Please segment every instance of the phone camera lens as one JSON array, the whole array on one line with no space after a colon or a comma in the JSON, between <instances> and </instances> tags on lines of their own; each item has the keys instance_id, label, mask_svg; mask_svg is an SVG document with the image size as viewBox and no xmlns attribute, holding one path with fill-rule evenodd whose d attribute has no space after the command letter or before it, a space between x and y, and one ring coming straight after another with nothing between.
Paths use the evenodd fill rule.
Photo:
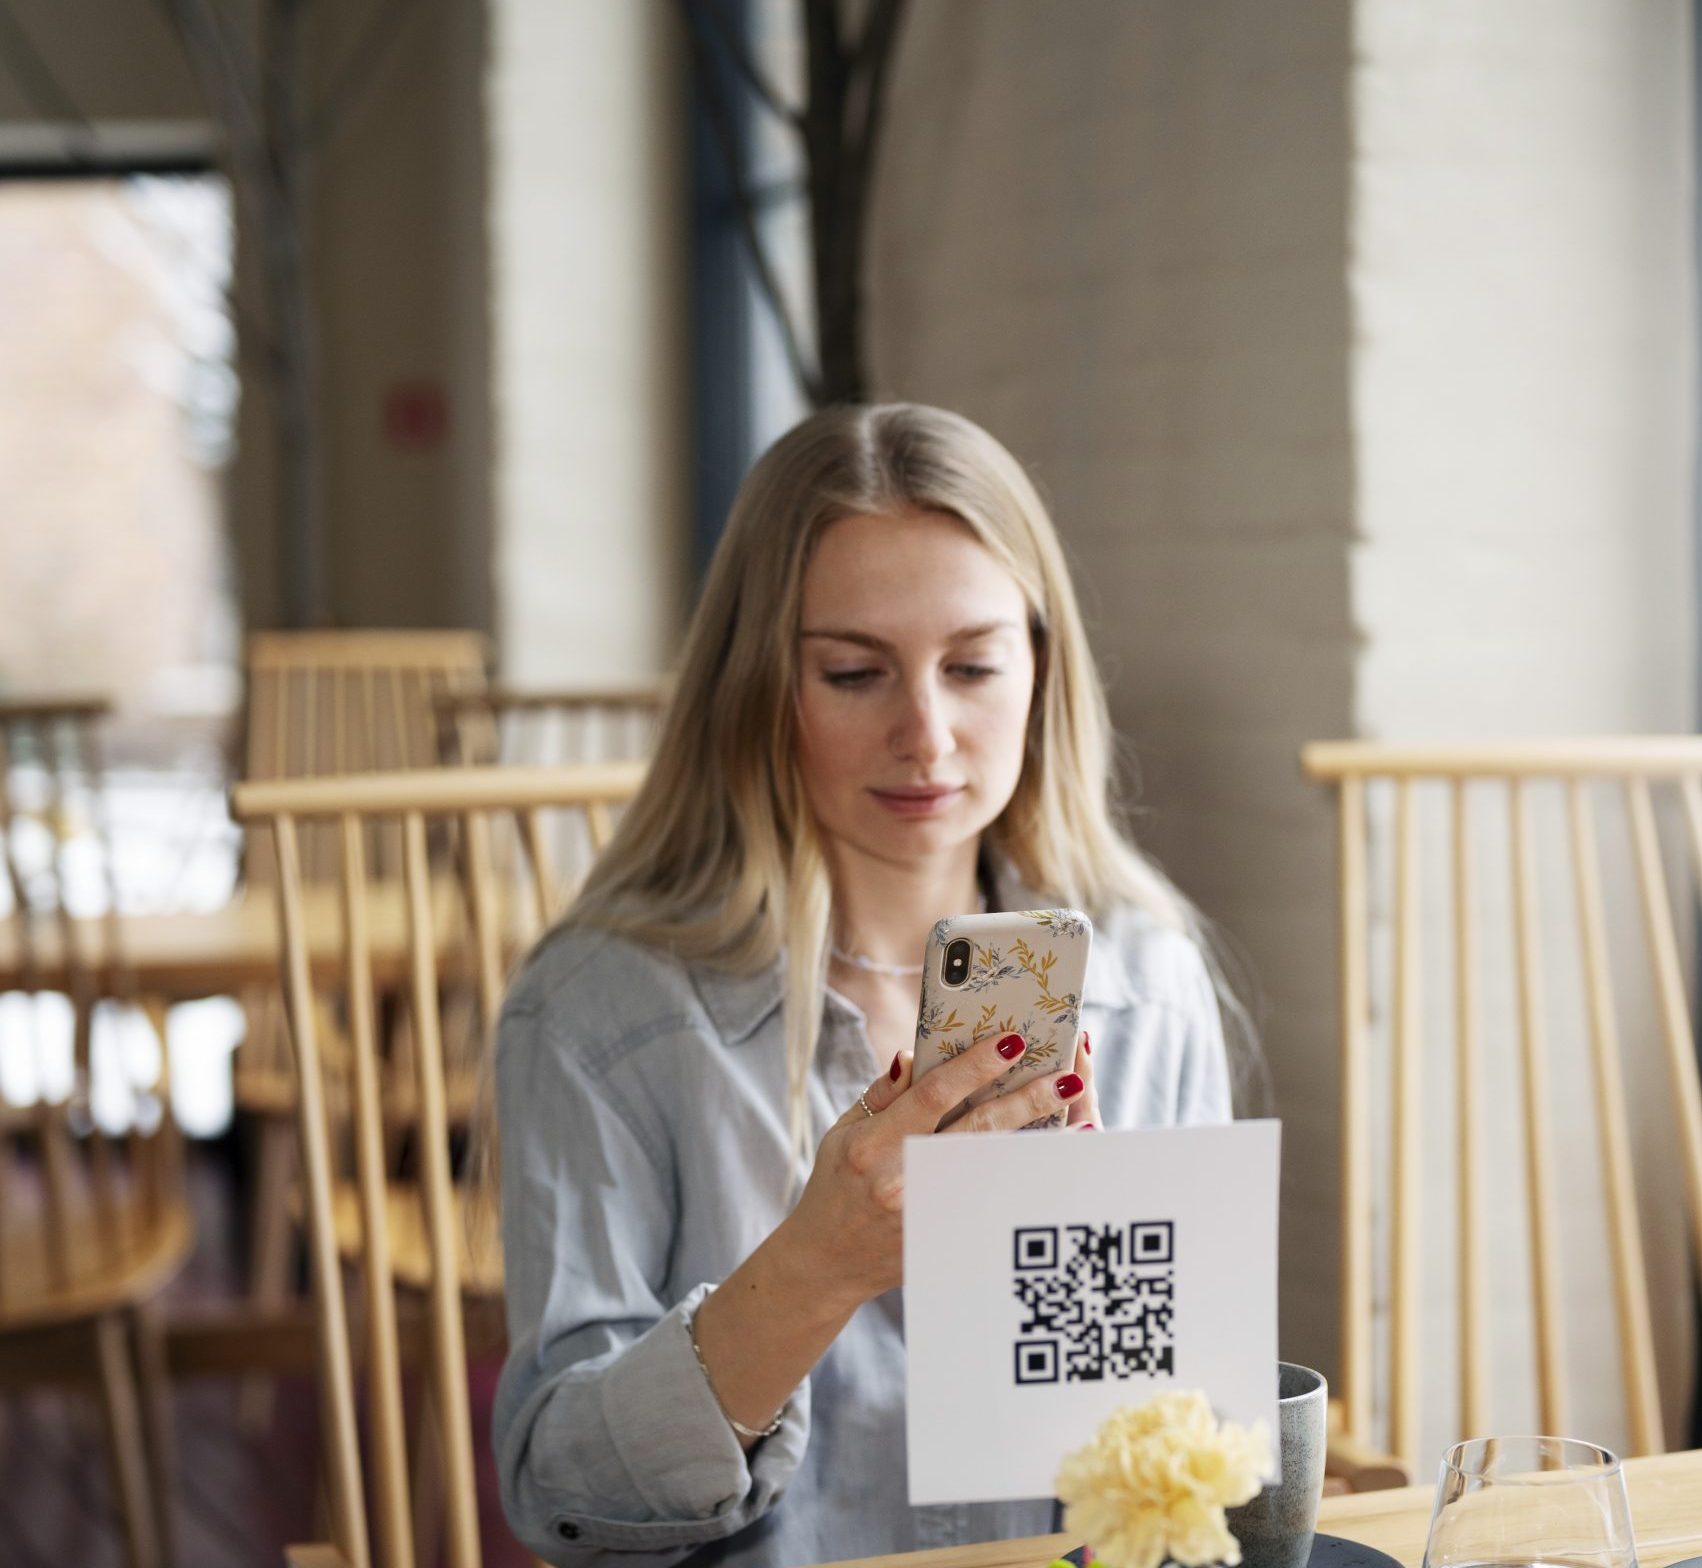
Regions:
<instances>
[{"instance_id":1,"label":"phone camera lens","mask_svg":"<svg viewBox=\"0 0 1702 1568\"><path fill-rule=\"evenodd\" d=\"M969 971L973 945L966 939L958 938L946 945L942 969L942 980L948 986L960 986L966 981Z\"/></svg>"}]
</instances>

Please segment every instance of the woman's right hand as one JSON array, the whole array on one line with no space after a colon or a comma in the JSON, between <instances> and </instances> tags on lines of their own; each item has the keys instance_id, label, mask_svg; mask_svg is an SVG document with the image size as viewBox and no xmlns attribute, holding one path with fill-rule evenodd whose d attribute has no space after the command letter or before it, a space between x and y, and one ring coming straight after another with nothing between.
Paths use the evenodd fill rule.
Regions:
<instances>
[{"instance_id":1,"label":"woman's right hand","mask_svg":"<svg viewBox=\"0 0 1702 1568\"><path fill-rule=\"evenodd\" d=\"M900 1051L888 1073L880 1075L824 1136L803 1195L782 1227L816 1288L848 1311L902 1282L903 1140L909 1136L934 1133L965 1099L1009 1070L1025 1049L1020 1034L983 1038L912 1083L912 1054ZM1067 1071L1036 1078L1007 1095L991 1097L950 1123L949 1133L1018 1129L1080 1099L1085 1089L1081 1076Z\"/></svg>"}]
</instances>

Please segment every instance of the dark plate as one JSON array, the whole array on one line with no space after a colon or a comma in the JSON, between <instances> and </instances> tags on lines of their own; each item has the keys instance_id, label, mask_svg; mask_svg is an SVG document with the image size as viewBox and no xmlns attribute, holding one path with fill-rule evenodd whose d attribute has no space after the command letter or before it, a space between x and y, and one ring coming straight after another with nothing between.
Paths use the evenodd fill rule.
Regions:
<instances>
[{"instance_id":1,"label":"dark plate","mask_svg":"<svg viewBox=\"0 0 1702 1568\"><path fill-rule=\"evenodd\" d=\"M1307 1568L1401 1568L1401 1564L1389 1555L1360 1543L1318 1532L1315 1537ZM1065 1555L1062 1560L1071 1564L1073 1568L1084 1568L1086 1548L1079 1547ZM1694 1558L1683 1564L1674 1564L1671 1568L1702 1568L1702 1558Z\"/></svg>"},{"instance_id":2,"label":"dark plate","mask_svg":"<svg viewBox=\"0 0 1702 1568\"><path fill-rule=\"evenodd\" d=\"M1401 1568L1399 1562L1390 1555L1371 1547L1347 1539L1319 1533L1315 1535L1307 1568Z\"/></svg>"}]
</instances>

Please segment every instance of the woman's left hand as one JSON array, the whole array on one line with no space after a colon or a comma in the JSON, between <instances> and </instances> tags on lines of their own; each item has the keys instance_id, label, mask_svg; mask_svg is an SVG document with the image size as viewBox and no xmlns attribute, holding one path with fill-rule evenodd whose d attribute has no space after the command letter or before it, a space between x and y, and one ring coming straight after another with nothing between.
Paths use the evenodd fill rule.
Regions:
<instances>
[{"instance_id":1,"label":"woman's left hand","mask_svg":"<svg viewBox=\"0 0 1702 1568\"><path fill-rule=\"evenodd\" d=\"M1069 1105L1066 1126L1072 1130L1096 1130L1101 1124L1092 1064L1091 1045L1087 1031L1079 1031L1074 1070L1085 1082L1084 1092Z\"/></svg>"}]
</instances>

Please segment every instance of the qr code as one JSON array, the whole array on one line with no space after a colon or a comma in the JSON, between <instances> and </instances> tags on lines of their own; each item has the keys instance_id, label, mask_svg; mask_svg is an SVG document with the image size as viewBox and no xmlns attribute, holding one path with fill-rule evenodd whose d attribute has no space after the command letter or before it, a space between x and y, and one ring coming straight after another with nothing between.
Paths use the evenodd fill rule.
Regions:
<instances>
[{"instance_id":1,"label":"qr code","mask_svg":"<svg viewBox=\"0 0 1702 1568\"><path fill-rule=\"evenodd\" d=\"M1016 1384L1100 1381L1174 1372L1175 1225L1173 1221L1143 1221L1122 1225L1018 1228L1013 1235L1014 1291L1024 1314L1014 1346Z\"/></svg>"}]
</instances>

